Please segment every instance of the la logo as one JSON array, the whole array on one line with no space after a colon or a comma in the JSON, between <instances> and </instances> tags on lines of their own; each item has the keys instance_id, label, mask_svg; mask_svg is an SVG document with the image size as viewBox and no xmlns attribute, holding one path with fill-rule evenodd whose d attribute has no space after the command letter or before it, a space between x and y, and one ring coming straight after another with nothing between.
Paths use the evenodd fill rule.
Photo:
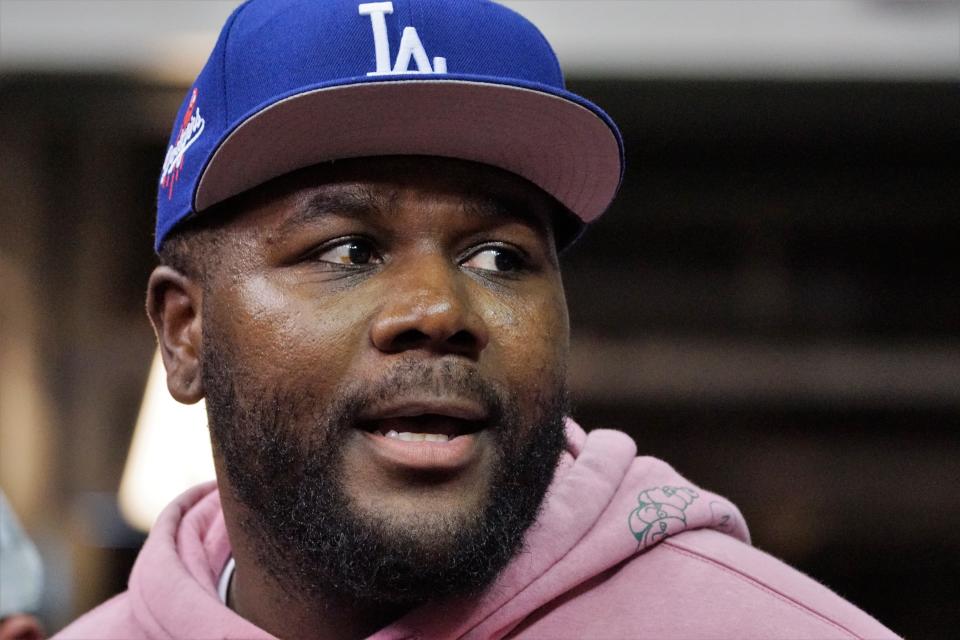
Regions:
<instances>
[{"instance_id":1,"label":"la logo","mask_svg":"<svg viewBox=\"0 0 960 640\"><path fill-rule=\"evenodd\" d=\"M383 2L363 3L358 6L359 14L370 16L374 40L376 60L376 71L368 72L367 75L387 75L413 73L433 73L442 74L447 72L445 57L434 57L432 65L414 26L404 27L396 61L391 67L389 41L385 16L393 13L393 2ZM409 70L411 60L416 62L416 70Z\"/></svg>"}]
</instances>

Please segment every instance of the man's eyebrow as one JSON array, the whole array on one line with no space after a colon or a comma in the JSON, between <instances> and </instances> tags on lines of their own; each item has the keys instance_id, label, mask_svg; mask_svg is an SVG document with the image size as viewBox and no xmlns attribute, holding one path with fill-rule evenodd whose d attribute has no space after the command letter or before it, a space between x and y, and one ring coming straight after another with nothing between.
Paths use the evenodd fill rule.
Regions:
<instances>
[{"instance_id":1,"label":"man's eyebrow","mask_svg":"<svg viewBox=\"0 0 960 640\"><path fill-rule=\"evenodd\" d=\"M278 234L284 235L298 228L317 221L334 216L356 218L366 218L378 216L382 213L382 198L378 198L372 191L361 186L353 186L344 188L324 189L305 198L296 204L294 211L279 225Z\"/></svg>"},{"instance_id":2,"label":"man's eyebrow","mask_svg":"<svg viewBox=\"0 0 960 640\"><path fill-rule=\"evenodd\" d=\"M544 232L548 232L548 222L544 217L538 214L535 206L525 198L520 197L498 196L490 195L470 199L464 202L464 209L467 213L480 217L494 217L518 220L534 229Z\"/></svg>"}]
</instances>

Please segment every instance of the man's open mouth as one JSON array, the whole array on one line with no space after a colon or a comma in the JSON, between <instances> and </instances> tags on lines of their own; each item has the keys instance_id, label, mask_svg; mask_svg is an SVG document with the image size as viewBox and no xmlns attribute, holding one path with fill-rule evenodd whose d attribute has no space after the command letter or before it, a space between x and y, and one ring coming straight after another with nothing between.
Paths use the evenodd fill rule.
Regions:
<instances>
[{"instance_id":1,"label":"man's open mouth","mask_svg":"<svg viewBox=\"0 0 960 640\"><path fill-rule=\"evenodd\" d=\"M477 433L487 426L488 412L480 404L470 401L454 399L417 398L419 399L398 399L368 408L360 414L356 427L361 430L388 438L411 442L447 442L461 436Z\"/></svg>"},{"instance_id":2,"label":"man's open mouth","mask_svg":"<svg viewBox=\"0 0 960 640\"><path fill-rule=\"evenodd\" d=\"M438 414L424 414L417 416L388 418L358 423L358 427L362 430L389 438L412 442L447 442L457 437L478 432L485 427L485 422L477 420L466 420Z\"/></svg>"}]
</instances>

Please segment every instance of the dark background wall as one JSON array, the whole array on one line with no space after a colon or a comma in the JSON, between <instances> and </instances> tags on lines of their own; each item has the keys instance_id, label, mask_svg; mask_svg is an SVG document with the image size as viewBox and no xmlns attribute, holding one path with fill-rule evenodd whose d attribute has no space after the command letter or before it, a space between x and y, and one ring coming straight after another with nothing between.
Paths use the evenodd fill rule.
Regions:
<instances>
[{"instance_id":1,"label":"dark background wall","mask_svg":"<svg viewBox=\"0 0 960 640\"><path fill-rule=\"evenodd\" d=\"M603 80L571 81L572 88L606 107L625 132L629 167L621 196L610 212L565 257L565 276L574 330L572 375L577 417L587 427L617 427L634 435L642 452L664 458L691 480L726 495L743 508L756 545L802 569L909 637L948 637L960 623L955 604L960 568L960 515L954 493L960 469L960 295L958 289L960 98L953 83ZM36 387L42 389L47 438L32 472L45 508L24 518L46 555L51 593L44 616L52 630L121 588L141 538L118 520L114 500L153 349L153 338L142 310L144 285L154 260L151 248L154 191L170 123L183 89L115 76L19 75L0 82L0 264L8 297L4 316L36 353Z\"/></svg>"}]
</instances>

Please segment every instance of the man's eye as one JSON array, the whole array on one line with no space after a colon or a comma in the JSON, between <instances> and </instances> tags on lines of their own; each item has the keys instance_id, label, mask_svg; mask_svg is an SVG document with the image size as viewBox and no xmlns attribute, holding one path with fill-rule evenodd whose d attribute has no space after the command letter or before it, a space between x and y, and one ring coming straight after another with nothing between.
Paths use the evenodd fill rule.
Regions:
<instances>
[{"instance_id":1,"label":"man's eye","mask_svg":"<svg viewBox=\"0 0 960 640\"><path fill-rule=\"evenodd\" d=\"M382 259L369 241L358 239L352 239L328 248L314 255L316 260L341 265L367 265L380 263Z\"/></svg>"},{"instance_id":2,"label":"man's eye","mask_svg":"<svg viewBox=\"0 0 960 640\"><path fill-rule=\"evenodd\" d=\"M518 252L503 248L487 248L472 254L467 260L463 262L463 266L490 271L505 272L512 272L520 270L524 267L524 260Z\"/></svg>"}]
</instances>

